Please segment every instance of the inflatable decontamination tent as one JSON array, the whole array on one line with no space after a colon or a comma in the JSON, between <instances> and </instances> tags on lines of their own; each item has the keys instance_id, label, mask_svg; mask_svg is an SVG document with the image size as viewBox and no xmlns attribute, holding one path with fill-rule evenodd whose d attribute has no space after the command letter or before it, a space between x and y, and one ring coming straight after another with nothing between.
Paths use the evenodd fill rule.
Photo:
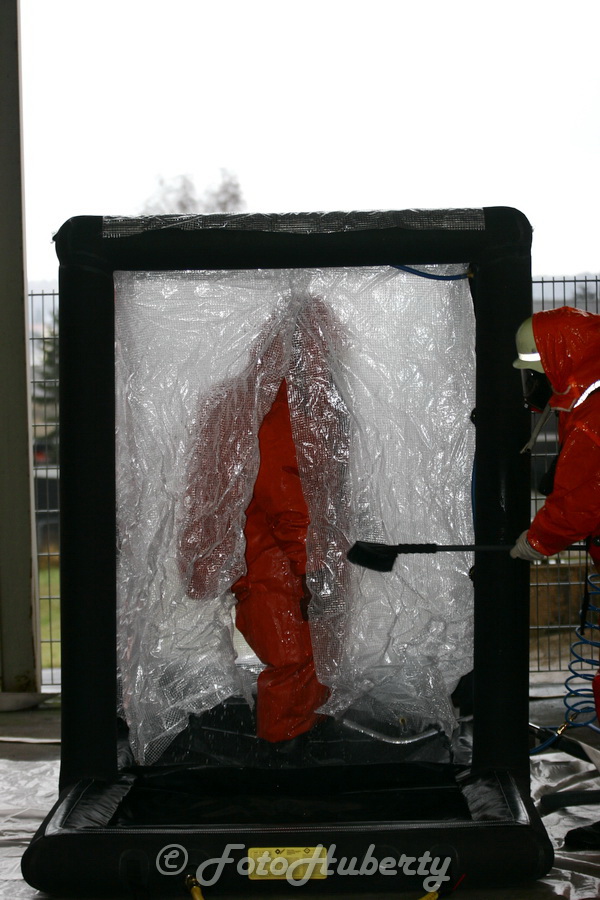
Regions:
<instances>
[{"instance_id":1,"label":"inflatable decontamination tent","mask_svg":"<svg viewBox=\"0 0 600 900\"><path fill-rule=\"evenodd\" d=\"M505 884L541 877L552 864L551 846L529 800L527 740L528 568L506 552L529 519L528 470L519 450L527 440L528 422L512 360L516 327L531 312L530 225L515 209L476 210L72 219L55 236L60 263L63 739L60 797L23 858L25 879L43 891L85 893L91 860L103 859L94 876L94 890L178 895L195 877L211 891L245 891L302 884L307 891L450 888L465 874L470 883ZM357 544L412 545L387 570L347 553Z\"/></svg>"}]
</instances>

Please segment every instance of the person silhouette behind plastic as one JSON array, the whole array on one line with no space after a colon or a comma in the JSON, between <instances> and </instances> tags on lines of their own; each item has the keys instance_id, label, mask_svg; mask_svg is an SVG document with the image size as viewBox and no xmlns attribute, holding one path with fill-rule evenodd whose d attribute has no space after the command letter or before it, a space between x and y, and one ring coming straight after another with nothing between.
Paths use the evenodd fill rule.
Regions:
<instances>
[{"instance_id":1,"label":"person silhouette behind plastic","mask_svg":"<svg viewBox=\"0 0 600 900\"><path fill-rule=\"evenodd\" d=\"M204 414L201 410L198 433L190 468L185 501L186 517L179 544L179 567L187 596L200 600L220 594L236 552L240 516L245 540L245 573L234 579L230 589L236 597L235 619L237 627L265 667L258 676L256 709L258 737L273 742L287 741L311 729L319 717L315 711L326 699L329 691L317 681L307 611L310 595L306 585L306 533L310 518L302 490L290 421L286 379L274 381L274 373L282 370L282 342L277 334L272 340L266 336L252 355L251 367L241 376L219 386L217 393L206 399ZM248 494L248 472L253 464L256 437L253 433L257 416L260 423L257 436L260 461L249 504L244 510L244 499ZM264 399L276 393L270 404Z\"/></svg>"}]
</instances>

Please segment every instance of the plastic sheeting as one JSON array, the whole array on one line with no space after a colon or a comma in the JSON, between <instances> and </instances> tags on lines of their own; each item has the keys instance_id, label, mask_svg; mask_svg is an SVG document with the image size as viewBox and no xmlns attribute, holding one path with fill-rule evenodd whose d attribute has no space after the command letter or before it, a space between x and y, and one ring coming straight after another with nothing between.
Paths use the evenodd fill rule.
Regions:
<instances>
[{"instance_id":1,"label":"plastic sheeting","mask_svg":"<svg viewBox=\"0 0 600 900\"><path fill-rule=\"evenodd\" d=\"M11 900L29 899L44 896L24 882L21 873L20 862L24 851L43 820L57 799L58 791L59 761L41 762L4 760L0 759L0 898Z\"/></svg>"},{"instance_id":2,"label":"plastic sheeting","mask_svg":"<svg viewBox=\"0 0 600 900\"><path fill-rule=\"evenodd\" d=\"M151 764L186 723L189 713L201 713L234 694L252 698L248 669L237 664L232 637L232 585L244 570L244 516L258 467L258 428L285 376L301 481L311 520L307 537L308 583L313 596L309 612L317 676L331 691L323 712L337 716L353 710L414 731L432 722L450 733L456 725L448 696L461 676L472 668L472 585L468 576L471 558L463 552L399 558L392 573L382 574L349 565L345 553L355 541L472 543L470 487L474 442L474 322L467 279L438 280L387 267L288 270L116 273L117 482L119 543L118 594L118 650L124 714L128 722L137 761ZM419 267L429 276L465 275L465 266ZM181 539L193 518L196 539L193 558L187 557ZM182 557L203 587L192 598Z\"/></svg>"},{"instance_id":3,"label":"plastic sheeting","mask_svg":"<svg viewBox=\"0 0 600 900\"><path fill-rule=\"evenodd\" d=\"M0 899L5 900L38 900L45 896L24 883L20 871L20 858L57 796L58 762L27 762L0 760ZM596 900L600 895L600 858L597 852L576 851L570 852L563 849L565 833L572 828L596 822L600 819L600 806L571 808L547 815L543 820L556 851L555 866L545 878L533 884L511 889L503 888L467 891L469 900L549 900L554 897L569 900ZM546 792L566 789L575 790L598 789L598 771L594 766L560 753L542 753L532 759L532 795L536 801ZM366 900L372 895L364 894ZM456 896L460 897L460 886Z\"/></svg>"}]
</instances>

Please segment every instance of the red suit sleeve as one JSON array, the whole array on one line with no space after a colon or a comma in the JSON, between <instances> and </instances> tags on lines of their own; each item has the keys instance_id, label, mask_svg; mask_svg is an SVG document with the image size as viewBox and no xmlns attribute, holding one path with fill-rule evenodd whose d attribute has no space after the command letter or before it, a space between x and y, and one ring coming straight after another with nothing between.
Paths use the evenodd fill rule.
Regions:
<instances>
[{"instance_id":1,"label":"red suit sleeve","mask_svg":"<svg viewBox=\"0 0 600 900\"><path fill-rule=\"evenodd\" d=\"M600 444L582 428L576 428L571 432L560 453L557 464L552 492L536 515L528 531L528 541L534 549L546 555L552 555L564 549L572 543L586 538L597 531L600 524Z\"/></svg>"}]
</instances>

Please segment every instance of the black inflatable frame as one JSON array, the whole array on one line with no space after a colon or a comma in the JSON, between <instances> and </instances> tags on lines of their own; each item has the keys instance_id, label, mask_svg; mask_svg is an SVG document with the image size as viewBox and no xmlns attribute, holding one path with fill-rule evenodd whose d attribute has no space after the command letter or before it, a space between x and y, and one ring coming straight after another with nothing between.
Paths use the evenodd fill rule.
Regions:
<instances>
[{"instance_id":1,"label":"black inflatable frame","mask_svg":"<svg viewBox=\"0 0 600 900\"><path fill-rule=\"evenodd\" d=\"M528 460L519 452L529 437L529 417L522 404L519 374L512 367L515 329L531 313L530 224L521 212L507 207L474 210L325 215L180 217L116 222L98 217L77 217L66 222L55 237L60 262L62 710L62 756L59 800L39 830L23 859L23 875L31 885L51 893L86 895L106 891L181 896L183 878L160 874L154 861L164 845L181 844L189 853L187 873L205 859L219 857L228 841L251 846L337 844L337 855L363 859L371 844L382 857L431 853L452 858L450 887L464 874L469 885L505 885L541 878L552 866L552 847L529 798L528 716L528 563L512 560L506 552L475 554L475 644L472 766L459 777L474 795L502 795L503 803L481 815L409 816L400 804L397 819L378 821L376 809L367 821L303 825L269 820L248 825L194 822L128 827L110 817L133 783L144 780L149 770L122 767L116 713L116 577L114 394L114 271L393 265L469 262L472 270L471 288L476 312L476 542L483 545L511 543L530 521ZM314 892L420 889L423 877L368 875L346 878L334 873L324 881L310 879L302 890ZM232 867L210 891L293 890L282 881L252 881ZM436 776L405 770L412 792L436 805ZM381 771L394 782L393 766Z\"/></svg>"}]
</instances>

